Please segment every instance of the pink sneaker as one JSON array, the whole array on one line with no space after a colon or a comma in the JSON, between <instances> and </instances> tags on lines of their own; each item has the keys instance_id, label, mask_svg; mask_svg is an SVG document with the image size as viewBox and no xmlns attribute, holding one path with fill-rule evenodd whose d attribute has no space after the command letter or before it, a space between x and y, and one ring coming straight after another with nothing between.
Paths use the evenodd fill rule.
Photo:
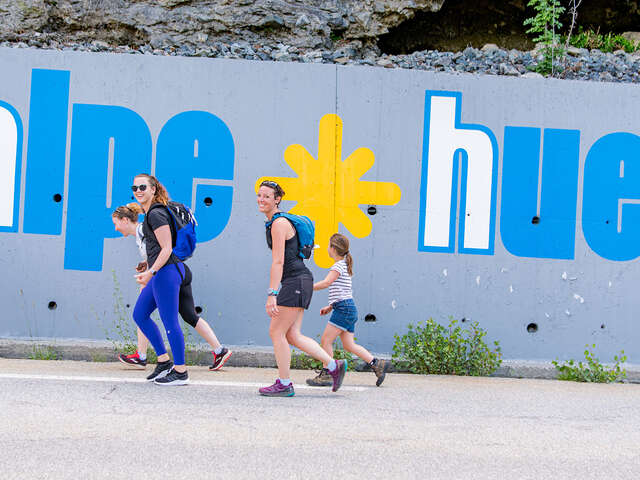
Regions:
<instances>
[{"instance_id":1,"label":"pink sneaker","mask_svg":"<svg viewBox=\"0 0 640 480\"><path fill-rule=\"evenodd\" d=\"M336 363L337 365L335 370L329 372L329 373L333 379L333 384L332 391L335 392L341 387L347 368L347 360L337 360Z\"/></svg>"},{"instance_id":2,"label":"pink sneaker","mask_svg":"<svg viewBox=\"0 0 640 480\"><path fill-rule=\"evenodd\" d=\"M267 387L263 387L259 389L259 393L264 396L281 397L291 397L295 395L295 394L292 382L288 386L284 386L278 378L273 385Z\"/></svg>"}]
</instances>

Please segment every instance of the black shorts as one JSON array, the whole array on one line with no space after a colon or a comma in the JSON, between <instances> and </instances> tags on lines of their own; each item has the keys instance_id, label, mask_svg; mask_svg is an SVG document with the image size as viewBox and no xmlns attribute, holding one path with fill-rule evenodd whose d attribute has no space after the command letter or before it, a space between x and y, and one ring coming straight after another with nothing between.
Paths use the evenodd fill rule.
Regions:
<instances>
[{"instance_id":1,"label":"black shorts","mask_svg":"<svg viewBox=\"0 0 640 480\"><path fill-rule=\"evenodd\" d=\"M313 292L313 276L307 273L305 273L300 275L283 279L281 283L281 288L277 297L277 304L281 306L302 308L304 309L308 309L310 304Z\"/></svg>"}]
</instances>

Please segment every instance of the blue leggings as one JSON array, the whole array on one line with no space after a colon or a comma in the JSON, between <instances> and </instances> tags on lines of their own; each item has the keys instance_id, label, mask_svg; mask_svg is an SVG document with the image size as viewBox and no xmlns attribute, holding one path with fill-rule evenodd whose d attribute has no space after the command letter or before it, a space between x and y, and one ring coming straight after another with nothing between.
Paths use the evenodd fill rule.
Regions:
<instances>
[{"instance_id":1,"label":"blue leggings","mask_svg":"<svg viewBox=\"0 0 640 480\"><path fill-rule=\"evenodd\" d=\"M184 265L180 263L164 265L142 290L137 300L133 313L134 321L149 340L158 356L162 355L167 353L161 334L156 324L150 317L151 313L157 308L165 328L173 356L175 365L185 365L185 348L184 337L178 321L179 291L185 272Z\"/></svg>"}]
</instances>

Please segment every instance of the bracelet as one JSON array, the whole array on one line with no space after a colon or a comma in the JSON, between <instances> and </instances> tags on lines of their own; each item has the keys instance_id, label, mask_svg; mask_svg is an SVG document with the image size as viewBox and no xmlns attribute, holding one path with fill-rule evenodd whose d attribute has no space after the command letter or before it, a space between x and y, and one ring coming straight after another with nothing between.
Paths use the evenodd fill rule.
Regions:
<instances>
[{"instance_id":1,"label":"bracelet","mask_svg":"<svg viewBox=\"0 0 640 480\"><path fill-rule=\"evenodd\" d=\"M270 296L277 296L279 292L278 290L272 289L270 288L267 295Z\"/></svg>"}]
</instances>

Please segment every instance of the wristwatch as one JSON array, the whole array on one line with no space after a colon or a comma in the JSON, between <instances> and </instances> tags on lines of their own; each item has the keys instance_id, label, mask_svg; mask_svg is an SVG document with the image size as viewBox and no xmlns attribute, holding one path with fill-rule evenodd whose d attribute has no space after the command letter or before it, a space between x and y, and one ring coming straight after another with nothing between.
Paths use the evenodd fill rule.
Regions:
<instances>
[{"instance_id":1,"label":"wristwatch","mask_svg":"<svg viewBox=\"0 0 640 480\"><path fill-rule=\"evenodd\" d=\"M157 272L157 270L151 269L150 271L153 277L154 276L155 276Z\"/></svg>"},{"instance_id":2,"label":"wristwatch","mask_svg":"<svg viewBox=\"0 0 640 480\"><path fill-rule=\"evenodd\" d=\"M273 289L269 288L271 289L268 289L268 296L277 296L279 292L278 290Z\"/></svg>"}]
</instances>

